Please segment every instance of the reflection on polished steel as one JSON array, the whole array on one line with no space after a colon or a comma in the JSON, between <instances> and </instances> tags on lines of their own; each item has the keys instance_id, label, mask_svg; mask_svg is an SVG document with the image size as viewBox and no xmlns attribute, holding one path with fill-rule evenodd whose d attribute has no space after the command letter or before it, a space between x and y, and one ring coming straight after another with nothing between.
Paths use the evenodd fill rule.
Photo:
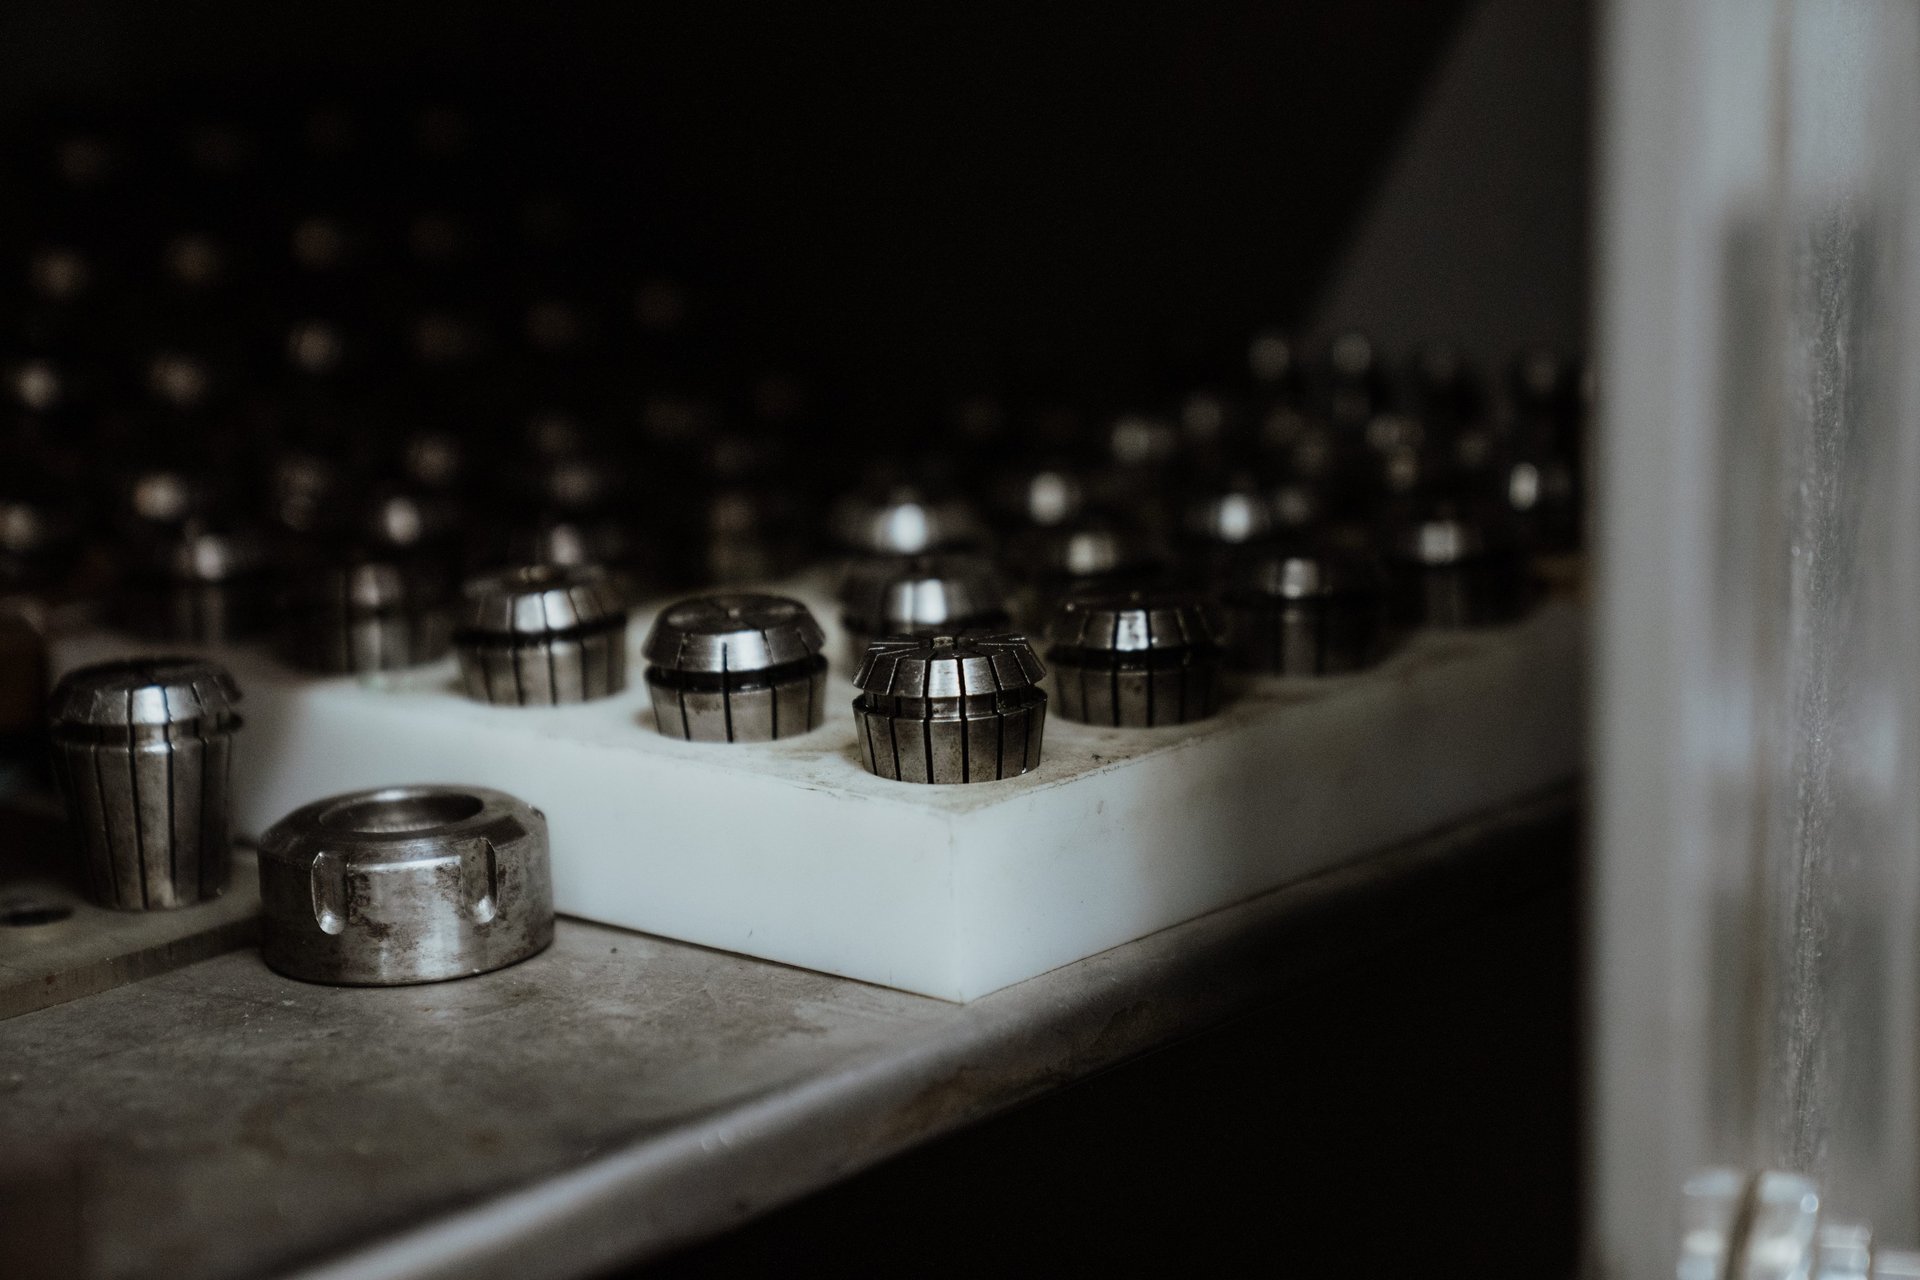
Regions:
<instances>
[{"instance_id":1,"label":"reflection on polished steel","mask_svg":"<svg viewBox=\"0 0 1920 1280\"><path fill-rule=\"evenodd\" d=\"M186 906L219 895L227 885L230 870L229 781L233 738L242 721L235 710L241 695L228 673L217 664L185 658L152 658L99 664L71 671L57 685L50 704L54 768L78 849L88 896L102 906L132 910Z\"/></svg>"},{"instance_id":2,"label":"reflection on polished steel","mask_svg":"<svg viewBox=\"0 0 1920 1280\"><path fill-rule=\"evenodd\" d=\"M877 641L868 649L853 683L862 691L853 704L863 762L875 775L904 782L943 784L987 782L1018 776L1039 765L1048 697L1038 685L1046 671L1024 636L1011 633L971 632L914 637L889 637Z\"/></svg>"},{"instance_id":3,"label":"reflection on polished steel","mask_svg":"<svg viewBox=\"0 0 1920 1280\"><path fill-rule=\"evenodd\" d=\"M1066 466L1045 465L1014 472L1002 477L995 486L996 506L1018 526L1045 528L1059 525L1074 518L1084 509L1088 499L1086 478L1077 470Z\"/></svg>"},{"instance_id":4,"label":"reflection on polished steel","mask_svg":"<svg viewBox=\"0 0 1920 1280\"><path fill-rule=\"evenodd\" d=\"M590 521L553 516L509 529L505 541L507 558L514 563L574 567L592 565L610 565L624 559L630 552L630 538L624 526L612 521Z\"/></svg>"},{"instance_id":5,"label":"reflection on polished steel","mask_svg":"<svg viewBox=\"0 0 1920 1280\"><path fill-rule=\"evenodd\" d=\"M1179 593L1134 590L1072 598L1059 607L1048 630L1048 661L1055 671L1055 694L1060 715L1073 721L1117 727L1149 727L1184 723L1211 716L1218 708L1221 653L1218 630L1207 606L1199 598Z\"/></svg>"},{"instance_id":6,"label":"reflection on polished steel","mask_svg":"<svg viewBox=\"0 0 1920 1280\"><path fill-rule=\"evenodd\" d=\"M1210 588L1221 582L1236 557L1250 546L1268 540L1277 528L1270 494L1250 477L1238 476L1191 500L1182 512L1181 533L1182 561L1187 570Z\"/></svg>"},{"instance_id":7,"label":"reflection on polished steel","mask_svg":"<svg viewBox=\"0 0 1920 1280\"><path fill-rule=\"evenodd\" d=\"M1089 514L1054 527L1032 530L1017 536L1011 543L1009 558L1033 582L1077 587L1119 577L1167 570L1171 560L1157 539L1141 530L1106 517Z\"/></svg>"},{"instance_id":8,"label":"reflection on polished steel","mask_svg":"<svg viewBox=\"0 0 1920 1280\"><path fill-rule=\"evenodd\" d=\"M275 824L260 840L263 957L274 970L302 981L352 985L397 985L448 980L497 969L536 954L553 940L554 919L546 821L541 811L505 793L477 787L403 786L345 794L304 806Z\"/></svg>"},{"instance_id":9,"label":"reflection on polished steel","mask_svg":"<svg viewBox=\"0 0 1920 1280\"><path fill-rule=\"evenodd\" d=\"M1390 547L1398 580L1399 607L1404 620L1411 625L1437 629L1461 629L1505 623L1520 617L1532 602L1534 589L1525 561L1504 526L1490 519L1452 511L1435 511L1400 528Z\"/></svg>"},{"instance_id":10,"label":"reflection on polished steel","mask_svg":"<svg viewBox=\"0 0 1920 1280\"><path fill-rule=\"evenodd\" d=\"M597 566L523 566L471 579L464 590L453 635L465 689L475 700L514 705L553 705L581 702L617 694L626 687L626 605L608 574Z\"/></svg>"},{"instance_id":11,"label":"reflection on polished steel","mask_svg":"<svg viewBox=\"0 0 1920 1280\"><path fill-rule=\"evenodd\" d=\"M796 736L817 727L823 716L827 662L821 652L825 634L804 604L784 597L747 594L721 594L683 601L668 607L656 618L643 647L656 728L667 736L702 742L758 742Z\"/></svg>"},{"instance_id":12,"label":"reflection on polished steel","mask_svg":"<svg viewBox=\"0 0 1920 1280\"><path fill-rule=\"evenodd\" d=\"M305 670L333 674L398 670L441 659L451 649L451 620L445 596L428 577L391 562L357 561L327 567L314 572L289 598L280 636L280 653L292 665Z\"/></svg>"},{"instance_id":13,"label":"reflection on polished steel","mask_svg":"<svg viewBox=\"0 0 1920 1280\"><path fill-rule=\"evenodd\" d=\"M380 490L367 497L358 517L359 533L370 545L392 555L422 558L429 561L449 557L460 530L460 512L456 504L444 494L395 488Z\"/></svg>"},{"instance_id":14,"label":"reflection on polished steel","mask_svg":"<svg viewBox=\"0 0 1920 1280\"><path fill-rule=\"evenodd\" d=\"M1009 624L1007 589L989 559L966 552L899 557L868 557L855 560L846 567L839 590L851 666L857 665L874 639L884 635L900 635L936 630L949 633L973 629L1002 630Z\"/></svg>"},{"instance_id":15,"label":"reflection on polished steel","mask_svg":"<svg viewBox=\"0 0 1920 1280\"><path fill-rule=\"evenodd\" d=\"M1193 501L1184 512L1183 527L1186 537L1199 545L1234 547L1259 540L1274 531L1275 521L1269 497L1252 480L1239 480Z\"/></svg>"},{"instance_id":16,"label":"reflection on polished steel","mask_svg":"<svg viewBox=\"0 0 1920 1280\"><path fill-rule=\"evenodd\" d=\"M1536 441L1504 461L1501 470L1502 503L1525 528L1529 545L1542 552L1562 553L1578 549L1583 515L1577 455Z\"/></svg>"},{"instance_id":17,"label":"reflection on polished steel","mask_svg":"<svg viewBox=\"0 0 1920 1280\"><path fill-rule=\"evenodd\" d=\"M905 483L860 491L843 496L835 505L832 521L837 540L849 551L876 554L907 554L956 549L979 544L985 533L975 509L963 499Z\"/></svg>"},{"instance_id":18,"label":"reflection on polished steel","mask_svg":"<svg viewBox=\"0 0 1920 1280\"><path fill-rule=\"evenodd\" d=\"M192 518L204 518L223 499L222 486L205 472L165 466L135 468L125 479L115 508L120 521L138 536L151 536L156 529L176 529Z\"/></svg>"},{"instance_id":19,"label":"reflection on polished steel","mask_svg":"<svg viewBox=\"0 0 1920 1280\"><path fill-rule=\"evenodd\" d=\"M1057 526L1028 530L1012 538L1006 560L1022 581L1013 603L1016 623L1031 635L1039 635L1060 603L1070 596L1096 590L1158 585L1172 572L1172 556L1158 539L1138 528L1101 515L1085 514Z\"/></svg>"},{"instance_id":20,"label":"reflection on polished steel","mask_svg":"<svg viewBox=\"0 0 1920 1280\"><path fill-rule=\"evenodd\" d=\"M269 593L265 577L271 563L266 538L252 527L214 529L193 521L131 573L114 611L119 624L131 633L153 639L218 645L255 635L266 622Z\"/></svg>"},{"instance_id":21,"label":"reflection on polished steel","mask_svg":"<svg viewBox=\"0 0 1920 1280\"><path fill-rule=\"evenodd\" d=\"M1377 663L1391 647L1389 604L1384 573L1371 558L1361 555L1301 549L1263 554L1238 567L1223 598L1228 662L1238 670L1282 676L1316 676L1356 671Z\"/></svg>"},{"instance_id":22,"label":"reflection on polished steel","mask_svg":"<svg viewBox=\"0 0 1920 1280\"><path fill-rule=\"evenodd\" d=\"M597 566L607 573L613 590L625 601L632 604L652 591L656 584L655 567L648 553L648 545L626 522L610 516L592 515L571 516L560 515L541 518L509 529L505 535L503 562L514 565L546 565L566 567Z\"/></svg>"}]
</instances>

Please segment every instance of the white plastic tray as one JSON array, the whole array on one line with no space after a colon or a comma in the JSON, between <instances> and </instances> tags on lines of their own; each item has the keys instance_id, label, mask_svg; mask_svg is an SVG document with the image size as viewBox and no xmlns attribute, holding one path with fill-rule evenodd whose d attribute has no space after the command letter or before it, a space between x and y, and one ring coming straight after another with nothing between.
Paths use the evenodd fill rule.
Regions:
<instances>
[{"instance_id":1,"label":"white plastic tray","mask_svg":"<svg viewBox=\"0 0 1920 1280\"><path fill-rule=\"evenodd\" d=\"M318 679L292 673L253 649L216 651L243 686L246 724L235 764L236 828L254 835L302 803L348 789L413 782L467 783L506 789L545 810L550 822L557 906L565 913L954 1000L971 998L1348 860L1573 776L1581 758L1582 610L1559 598L1517 625L1483 632L1420 635L1380 669L1349 678L1248 681L1215 719L1156 730L1097 729L1048 716L1044 760L1033 774L1000 783L931 787L876 779L859 762L845 676L835 671L825 725L805 737L763 745L687 744L653 731L637 649L653 610L640 610L631 628L634 682L624 696L576 707L531 709L478 705L458 692L451 661L395 677ZM92 633L56 643L56 670L152 647ZM837 652L837 621L815 586L788 589L814 606Z\"/></svg>"}]
</instances>

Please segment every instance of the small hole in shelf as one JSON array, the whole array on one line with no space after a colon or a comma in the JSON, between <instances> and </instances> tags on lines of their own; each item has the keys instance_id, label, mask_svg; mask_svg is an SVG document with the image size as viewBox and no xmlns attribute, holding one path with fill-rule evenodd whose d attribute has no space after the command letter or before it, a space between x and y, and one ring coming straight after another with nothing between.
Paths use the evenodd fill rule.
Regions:
<instances>
[{"instance_id":1,"label":"small hole in shelf","mask_svg":"<svg viewBox=\"0 0 1920 1280\"><path fill-rule=\"evenodd\" d=\"M27 901L0 902L0 927L29 927L59 922L72 916L74 909L64 904Z\"/></svg>"}]
</instances>

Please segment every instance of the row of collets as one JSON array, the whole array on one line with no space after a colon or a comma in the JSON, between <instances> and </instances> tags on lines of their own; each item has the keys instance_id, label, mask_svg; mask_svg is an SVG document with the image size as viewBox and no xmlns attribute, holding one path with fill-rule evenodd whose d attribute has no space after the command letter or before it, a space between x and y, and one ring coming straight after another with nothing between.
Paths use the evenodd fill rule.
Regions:
<instances>
[{"instance_id":1,"label":"row of collets","mask_svg":"<svg viewBox=\"0 0 1920 1280\"><path fill-rule=\"evenodd\" d=\"M1384 581L1362 559L1301 552L1269 556L1217 602L1162 585L1105 584L1058 602L1044 628L1055 712L1073 721L1117 728L1175 725L1211 716L1219 706L1222 668L1289 676L1329 675L1362 669L1382 659L1405 628ZM853 661L860 757L873 773L907 782L973 782L1016 776L1037 766L1049 697L1040 684L1048 674L981 560L949 554L855 563L842 585L843 620ZM781 596L723 593L679 601L658 613L642 647L655 728L667 736L706 742L762 742L790 738L818 727L824 717L828 662L825 633L804 604ZM450 635L467 695L485 702L518 706L566 704L613 696L627 687L627 605L615 579L596 567L535 566L494 573L469 583ZM1428 624L1500 622L1521 610L1530 591L1522 577L1479 563L1420 585ZM334 657L363 656L378 643L335 645ZM390 624L395 613L364 613L361 628ZM350 660L331 669L365 669Z\"/></svg>"}]
</instances>

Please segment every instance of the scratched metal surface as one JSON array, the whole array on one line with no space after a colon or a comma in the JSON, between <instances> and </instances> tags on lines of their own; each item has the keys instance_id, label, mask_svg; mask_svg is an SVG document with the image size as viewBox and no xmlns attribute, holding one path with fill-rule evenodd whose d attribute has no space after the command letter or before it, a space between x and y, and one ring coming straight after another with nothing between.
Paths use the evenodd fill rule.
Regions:
<instances>
[{"instance_id":1,"label":"scratched metal surface","mask_svg":"<svg viewBox=\"0 0 1920 1280\"><path fill-rule=\"evenodd\" d=\"M525 1277L581 1275L710 1234L958 1125L1270 1000L1385 939L1453 919L1526 882L1529 869L1568 855L1573 801L1563 793L1083 961L965 1006L568 920L551 951L525 964L468 981L400 989L330 989L280 979L247 950L0 1024L0 1207L28 1203L3 1185L39 1171L33 1217L7 1223L8 1245L56 1253L79 1236L78 1275L119 1280L263 1275ZM46 1204L68 1187L77 1205Z\"/></svg>"}]
</instances>

